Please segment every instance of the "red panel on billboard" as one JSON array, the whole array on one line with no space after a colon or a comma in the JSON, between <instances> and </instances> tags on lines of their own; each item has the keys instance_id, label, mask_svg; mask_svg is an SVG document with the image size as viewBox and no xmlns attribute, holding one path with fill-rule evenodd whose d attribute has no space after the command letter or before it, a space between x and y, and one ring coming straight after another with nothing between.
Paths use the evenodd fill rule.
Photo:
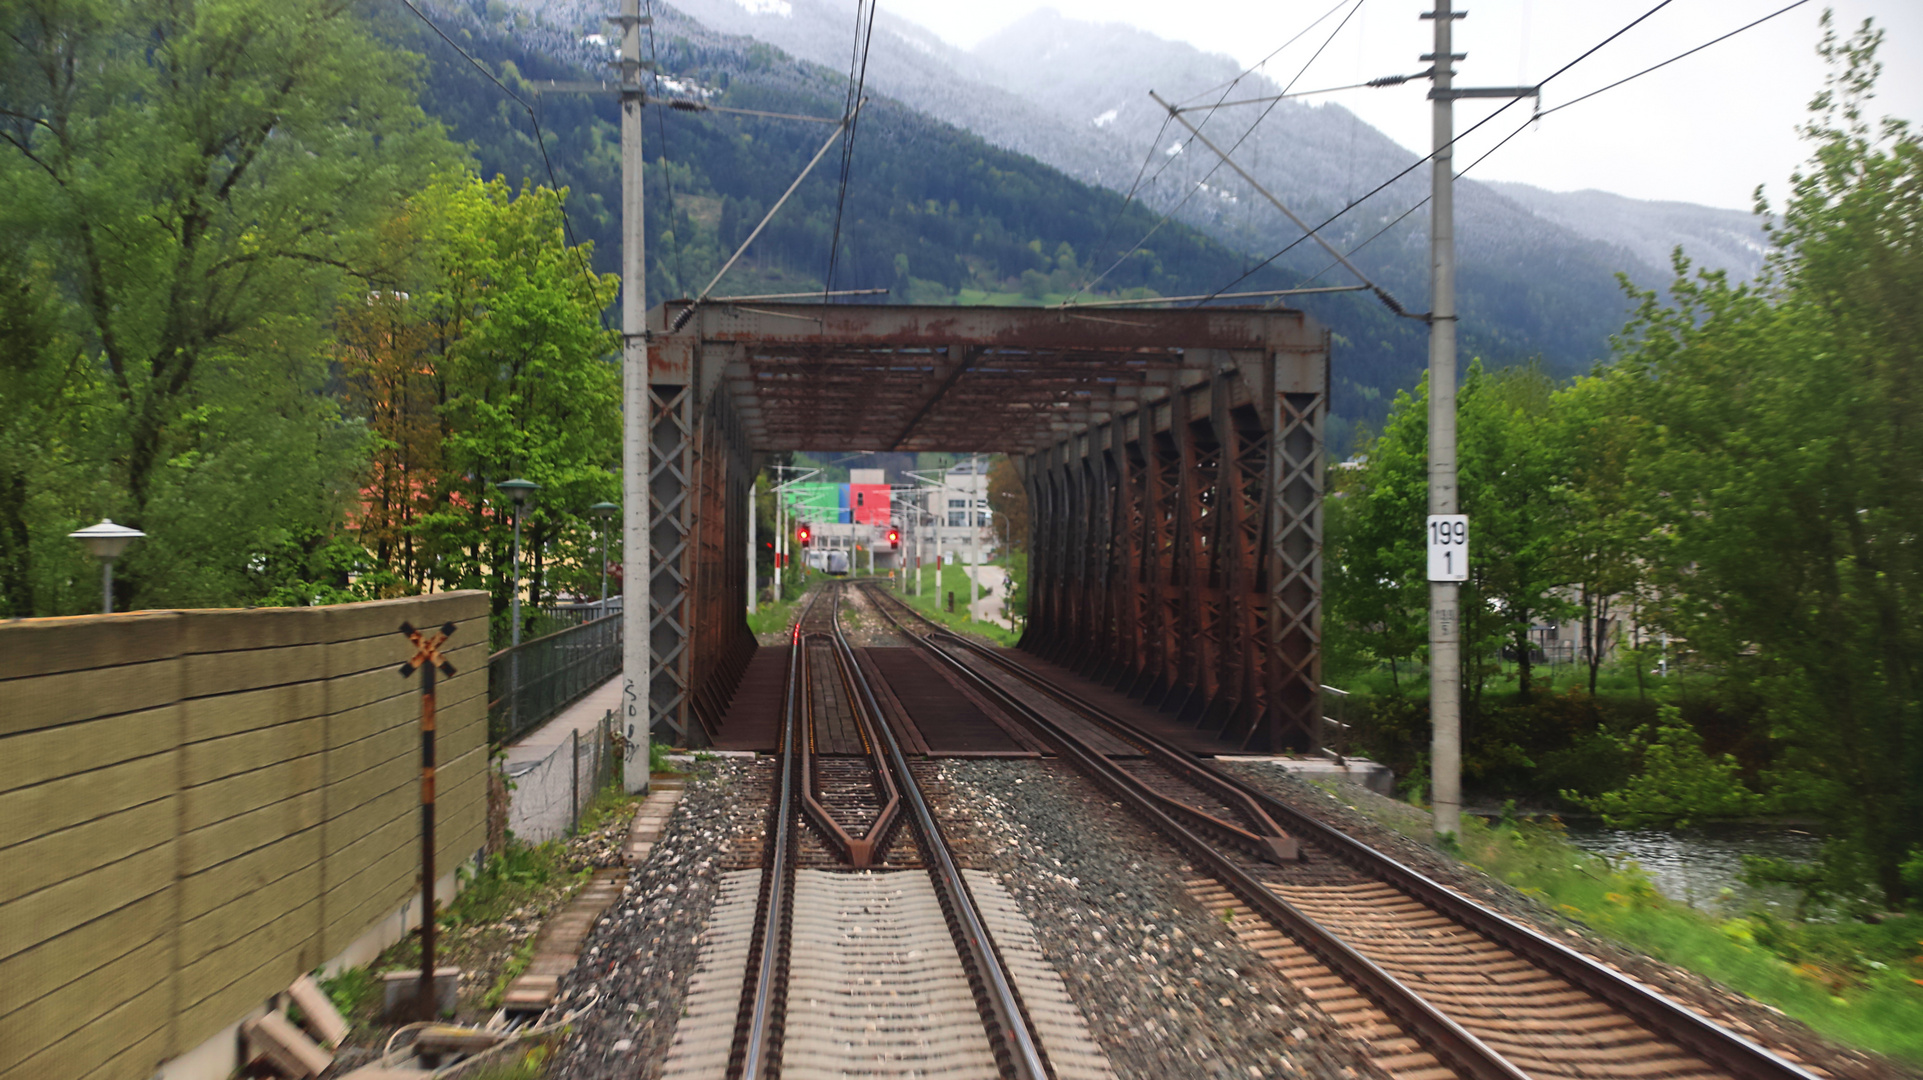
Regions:
<instances>
[{"instance_id":1,"label":"red panel on billboard","mask_svg":"<svg viewBox=\"0 0 1923 1080\"><path fill-rule=\"evenodd\" d=\"M890 489L889 485L849 484L849 499L852 521L857 524L867 524L885 526L889 523L891 513L890 502Z\"/></svg>"}]
</instances>

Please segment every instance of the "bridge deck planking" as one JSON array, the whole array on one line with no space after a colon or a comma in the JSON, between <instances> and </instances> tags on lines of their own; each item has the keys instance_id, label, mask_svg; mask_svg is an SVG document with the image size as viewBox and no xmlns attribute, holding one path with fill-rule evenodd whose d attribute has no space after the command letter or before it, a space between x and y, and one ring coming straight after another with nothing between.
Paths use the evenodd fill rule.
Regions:
<instances>
[{"instance_id":1,"label":"bridge deck planking","mask_svg":"<svg viewBox=\"0 0 1923 1080\"><path fill-rule=\"evenodd\" d=\"M934 669L916 648L872 648L861 651L900 703L904 714L931 754L958 753L1019 753L1033 749L1021 744L959 688Z\"/></svg>"},{"instance_id":2,"label":"bridge deck planking","mask_svg":"<svg viewBox=\"0 0 1923 1080\"><path fill-rule=\"evenodd\" d=\"M1200 755L1212 755L1236 752L1236 747L1215 737L1213 732L1178 722L1173 715L1145 704L1063 667L1041 659L1019 649L1001 649L1000 655L1021 665L1113 715L1165 740L1183 750Z\"/></svg>"},{"instance_id":3,"label":"bridge deck planking","mask_svg":"<svg viewBox=\"0 0 1923 1080\"><path fill-rule=\"evenodd\" d=\"M810 664L809 692L812 697L812 746L815 754L861 756L868 752L856 715L855 707L833 653L825 641L810 640L804 649L804 662Z\"/></svg>"},{"instance_id":4,"label":"bridge deck planking","mask_svg":"<svg viewBox=\"0 0 1923 1080\"><path fill-rule=\"evenodd\" d=\"M731 699L723 722L712 746L718 750L745 751L774 751L778 746L782 705L785 692L788 663L787 649L766 646L756 651Z\"/></svg>"}]
</instances>

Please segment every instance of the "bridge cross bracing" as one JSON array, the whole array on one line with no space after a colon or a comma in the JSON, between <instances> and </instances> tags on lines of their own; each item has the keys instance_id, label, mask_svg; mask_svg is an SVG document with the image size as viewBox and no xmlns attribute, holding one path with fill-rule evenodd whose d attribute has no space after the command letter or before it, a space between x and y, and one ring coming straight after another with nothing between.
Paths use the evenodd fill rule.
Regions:
<instances>
[{"instance_id":1,"label":"bridge cross bracing","mask_svg":"<svg viewBox=\"0 0 1923 1080\"><path fill-rule=\"evenodd\" d=\"M1217 733L1226 746L1251 750L1306 749L1318 742L1322 438L1328 386L1329 335L1299 311L1229 309L1076 312L1057 309L710 303L698 307L677 332L668 329L689 303L675 300L650 312L651 646L656 664L649 698L663 736L699 745L713 735L754 644L744 625L747 488L756 454L791 450L1005 452L1015 460L1031 499L1030 615L1021 645Z\"/></svg>"}]
</instances>

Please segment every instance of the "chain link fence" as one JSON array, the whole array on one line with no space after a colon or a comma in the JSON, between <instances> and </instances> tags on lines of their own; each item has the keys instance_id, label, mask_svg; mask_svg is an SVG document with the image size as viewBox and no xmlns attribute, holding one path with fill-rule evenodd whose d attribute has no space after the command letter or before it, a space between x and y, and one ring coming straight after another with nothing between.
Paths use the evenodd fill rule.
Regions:
<instances>
[{"instance_id":1,"label":"chain link fence","mask_svg":"<svg viewBox=\"0 0 1923 1080\"><path fill-rule=\"evenodd\" d=\"M528 843L538 843L573 834L578 828L581 814L597 793L619 778L622 759L614 713L610 710L591 730L575 732L543 759L509 765L504 770L509 793L506 827L515 838Z\"/></svg>"}]
</instances>

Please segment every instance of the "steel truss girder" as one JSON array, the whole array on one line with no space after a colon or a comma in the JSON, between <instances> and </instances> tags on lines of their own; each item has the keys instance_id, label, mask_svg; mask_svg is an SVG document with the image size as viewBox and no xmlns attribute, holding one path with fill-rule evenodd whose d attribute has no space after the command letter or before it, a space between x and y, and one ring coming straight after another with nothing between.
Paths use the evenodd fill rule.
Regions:
<instances>
[{"instance_id":1,"label":"steel truss girder","mask_svg":"<svg viewBox=\"0 0 1923 1080\"><path fill-rule=\"evenodd\" d=\"M651 672L649 695L653 729L683 746L691 735L689 717L693 657L689 647L690 597L691 474L694 466L692 419L693 386L651 383L649 389L649 479L651 574L649 585Z\"/></svg>"},{"instance_id":2,"label":"steel truss girder","mask_svg":"<svg viewBox=\"0 0 1923 1080\"><path fill-rule=\"evenodd\" d=\"M1238 360L1160 403L1145 405L1023 457L1023 472L1031 500L1031 614L1023 647L1136 696L1247 751L1309 750L1319 736L1322 444L1327 381L1326 363L1285 363Z\"/></svg>"},{"instance_id":3,"label":"steel truss girder","mask_svg":"<svg viewBox=\"0 0 1923 1080\"><path fill-rule=\"evenodd\" d=\"M649 448L651 708L662 736L700 745L717 726L754 645L746 626L745 517L754 453L785 450L901 450L1004 451L1014 455L1031 499L1030 610L1023 646L1144 698L1249 749L1307 748L1318 729L1322 428L1328 382L1328 336L1298 312L1219 309L1078 313L1048 310L786 305L704 305L677 334L666 329L685 301L651 311Z\"/></svg>"}]
</instances>

